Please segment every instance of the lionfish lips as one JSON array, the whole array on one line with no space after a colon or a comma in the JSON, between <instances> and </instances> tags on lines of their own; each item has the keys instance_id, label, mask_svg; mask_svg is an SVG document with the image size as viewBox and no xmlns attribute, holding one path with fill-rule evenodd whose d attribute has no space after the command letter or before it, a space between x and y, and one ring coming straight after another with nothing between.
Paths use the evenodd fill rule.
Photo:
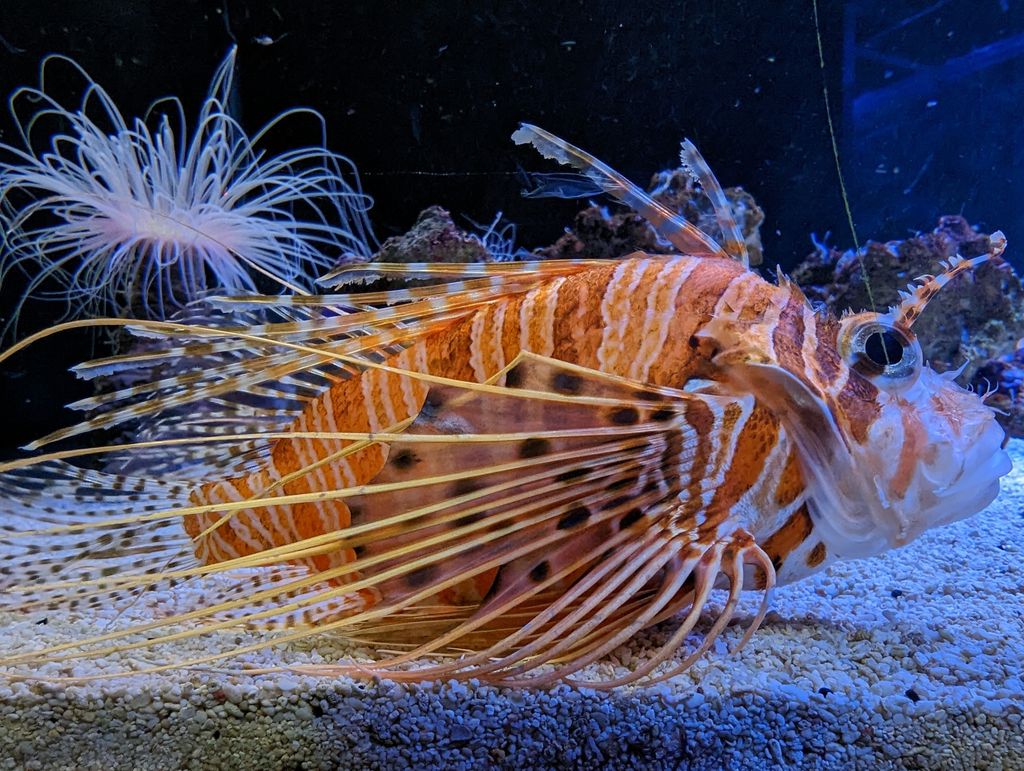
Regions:
<instances>
[{"instance_id":1,"label":"lionfish lips","mask_svg":"<svg viewBox=\"0 0 1024 771\"><path fill-rule=\"evenodd\" d=\"M946 489L938 493L942 498L964 492L978 493L983 490L993 490L992 498L998 490L999 479L1011 470L1012 464L1009 454L1002 448L1005 443L1005 432L999 424L992 419L982 430L974 442L970 444L964 456L959 477Z\"/></svg>"},{"instance_id":2,"label":"lionfish lips","mask_svg":"<svg viewBox=\"0 0 1024 771\"><path fill-rule=\"evenodd\" d=\"M933 461L921 466L922 486L927 492L917 514L899 517L900 525L893 538L894 545L901 546L921 535L927 529L946 525L968 517L986 508L999 494L999 479L1012 469L1010 457L1002 447L1004 440L1004 430L993 420L988 420L979 430L972 441L958 447L950 443L934 446ZM950 467L956 468L952 475L947 472Z\"/></svg>"}]
</instances>

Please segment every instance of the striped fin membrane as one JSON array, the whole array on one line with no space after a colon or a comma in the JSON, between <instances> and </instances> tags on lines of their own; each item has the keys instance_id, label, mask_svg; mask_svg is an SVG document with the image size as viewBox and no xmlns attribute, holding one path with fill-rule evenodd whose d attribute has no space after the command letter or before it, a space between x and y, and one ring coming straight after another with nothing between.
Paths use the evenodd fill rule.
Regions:
<instances>
[{"instance_id":1,"label":"striped fin membrane","mask_svg":"<svg viewBox=\"0 0 1024 771\"><path fill-rule=\"evenodd\" d=\"M80 326L122 326L157 342L153 350L96 360L75 367L81 378L114 373L135 376L139 384L75 402L71 408L99 412L83 422L51 433L31 443L26 449L34 449L84 433L166 415L170 410L209 410L246 431L259 422L264 429L284 427L334 378L346 378L366 367L361 358L401 349L474 309L511 293L524 292L546 278L578 272L594 264L587 261L548 261L537 263L435 266L438 274L455 277L490 276L475 280L389 292L330 296L215 298L211 301L227 310L228 316L216 326L205 323L146 322L111 319L65 323L29 337L0 354L0 363L32 343L59 332ZM252 304L266 305L275 311L297 307L320 308L362 306L371 303L384 306L301 321L253 324ZM326 367L326 374L305 393L289 378L317 372ZM163 376L154 376L160 364L174 366ZM241 313L236 323L230 324L233 309ZM167 341L186 338L185 344L167 345ZM410 272L421 273L421 266L412 265ZM243 408L229 407L242 399Z\"/></svg>"},{"instance_id":2,"label":"striped fin membrane","mask_svg":"<svg viewBox=\"0 0 1024 771\"><path fill-rule=\"evenodd\" d=\"M655 676L665 678L705 650L734 613L746 565L763 571L766 600L775 577L770 561L742 531L719 539L714 529L679 532L679 473L701 438L686 414L696 406L722 412L726 398L658 389L531 354L523 354L504 372L505 386L450 381L409 371L403 375L428 381L427 407L404 432L364 438L388 446L388 462L369 484L302 496L275 496L243 503L246 507L297 504L303 499L345 499L353 513L350 527L212 565L189 564L184 557L160 570L119 553L80 569L74 558L30 573L45 539L63 539L62 557L83 544L107 544L129 532L149 534L199 507L168 501L183 492L173 487L147 493L141 501L106 496L101 487L148 484L100 474L66 500L70 518L55 516L53 526L7 533L16 550L3 582L5 604L14 607L104 602L152 588L215 574L228 578L231 588L203 597L193 608L168 617L41 650L5 654L0 665L20 667L141 650L159 652L161 645L242 624L270 629L260 642L191 660L145 667L145 671L193 666L330 631L382 640L404 638L412 650L380 661L318 671L385 674L399 679L477 677L508 685L545 685L571 674L626 641L639 629L688 609L681 628L647 664L609 686L648 676L677 653L720 575L732 585L726 607L704 642L684 661ZM49 496L37 482L42 470L67 487L77 484L74 468L51 460L35 466L0 467L5 515L17 519ZM304 557L350 549L357 558L320 573L292 567ZM406 670L406 665L424 655L468 648L474 652L427 669ZM86 494L95 500L95 510L81 510ZM426 641L411 641L417 629L430 634Z\"/></svg>"}]
</instances>

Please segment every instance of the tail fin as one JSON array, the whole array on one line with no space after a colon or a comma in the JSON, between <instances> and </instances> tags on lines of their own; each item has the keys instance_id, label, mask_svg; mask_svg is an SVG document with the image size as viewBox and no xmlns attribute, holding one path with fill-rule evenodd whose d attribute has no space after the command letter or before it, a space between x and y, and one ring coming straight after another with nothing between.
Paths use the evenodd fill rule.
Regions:
<instances>
[{"instance_id":1,"label":"tail fin","mask_svg":"<svg viewBox=\"0 0 1024 771\"><path fill-rule=\"evenodd\" d=\"M263 551L251 557L204 565L194 554L194 543L183 528L183 516L198 509L189 500L191 485L137 478L78 468L59 459L35 462L15 461L0 466L0 612L29 613L70 610L78 631L68 641L33 650L17 649L0 651L0 666L17 667L21 672L8 671L11 677L44 677L54 671L45 666L52 663L65 676L64 662L85 658L82 645L117 641L102 650L108 654L153 648L170 641L240 625L267 628L316 623L318 619L358 611L365 604L359 595L349 597L296 561L308 555L336 550L329 537L318 547L307 542ZM164 669L187 665L180 650L167 656ZM127 664L109 661L100 665L100 672ZM160 630L155 641L148 634Z\"/></svg>"}]
</instances>

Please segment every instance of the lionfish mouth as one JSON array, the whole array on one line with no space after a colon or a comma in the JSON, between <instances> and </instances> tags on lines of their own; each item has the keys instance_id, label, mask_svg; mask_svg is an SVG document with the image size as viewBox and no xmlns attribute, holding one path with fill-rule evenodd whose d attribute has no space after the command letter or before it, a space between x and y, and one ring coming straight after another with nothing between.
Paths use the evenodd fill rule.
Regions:
<instances>
[{"instance_id":1,"label":"lionfish mouth","mask_svg":"<svg viewBox=\"0 0 1024 771\"><path fill-rule=\"evenodd\" d=\"M962 461L960 473L952 483L934 493L934 502L923 510L920 516L898 535L902 544L914 539L925 530L933 527L947 525L965 518L986 508L997 496L1000 488L999 480L1013 468L1009 454L1005 450L1006 436L1001 426L991 419L979 432L975 440L969 444Z\"/></svg>"}]
</instances>

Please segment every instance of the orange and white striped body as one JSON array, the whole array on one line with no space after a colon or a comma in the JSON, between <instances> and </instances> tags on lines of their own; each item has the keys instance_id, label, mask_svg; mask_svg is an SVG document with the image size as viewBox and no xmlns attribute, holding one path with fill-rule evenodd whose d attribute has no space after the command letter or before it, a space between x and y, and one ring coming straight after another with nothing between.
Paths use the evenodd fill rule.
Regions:
<instances>
[{"instance_id":1,"label":"orange and white striped body","mask_svg":"<svg viewBox=\"0 0 1024 771\"><path fill-rule=\"evenodd\" d=\"M797 292L769 284L730 259L638 255L621 261L544 281L524 292L494 300L414 344L387 361L395 367L465 381L488 382L523 350L655 386L681 387L695 379L717 380L713 344L701 337L711 320L726 318L732 308L742 308L741 317L756 316L773 335L769 345L802 371L815 372L820 352L814 343L790 345L789 340L814 340L814 320ZM795 578L825 564L825 546L811 539L812 528L796 451L777 417L755 401L748 410L735 408L721 414L695 409L688 418L703 441L695 456L678 460L678 472L687 482L681 492L680 526L719 537L742 525L761 535L778 570L793 551L805 564L791 572ZM281 484L277 494L299 494L353 487L370 482L386 461L386 448L377 444L317 466L350 443L343 440L283 439L276 442L266 467L247 475L205 484L191 495L196 505L243 501L260 495L303 468L315 467ZM381 432L419 414L428 390L423 382L388 370L370 369L331 388L309 403L292 430ZM353 522L348 507L341 499L293 506L273 506L235 511L229 520L197 541L196 554L204 563L218 562L346 528ZM219 520L219 513L187 516L185 527L193 538ZM350 551L309 558L313 568L324 571L356 556ZM484 595L488 586L478 586L458 596Z\"/></svg>"}]
</instances>

